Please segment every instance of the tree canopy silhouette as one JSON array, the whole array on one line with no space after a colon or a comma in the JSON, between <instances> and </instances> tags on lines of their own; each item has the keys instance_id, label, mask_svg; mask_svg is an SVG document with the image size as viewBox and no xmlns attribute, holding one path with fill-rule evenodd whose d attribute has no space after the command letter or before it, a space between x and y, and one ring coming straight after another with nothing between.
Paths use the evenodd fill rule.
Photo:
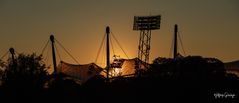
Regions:
<instances>
[{"instance_id":1,"label":"tree canopy silhouette","mask_svg":"<svg viewBox=\"0 0 239 103\"><path fill-rule=\"evenodd\" d=\"M200 56L188 56L186 57L174 59L170 58L163 58L159 57L154 60L149 71L148 70L149 76L160 77L171 79L176 79L187 80L191 79L192 80L201 80L216 79L220 79L225 77L225 71L223 62L215 58L204 58Z\"/></svg>"},{"instance_id":2,"label":"tree canopy silhouette","mask_svg":"<svg viewBox=\"0 0 239 103\"><path fill-rule=\"evenodd\" d=\"M19 89L25 88L29 89L30 88L42 88L44 84L48 74L47 72L47 68L42 59L43 59L41 55L39 56L34 53L32 54L27 54L29 55L23 54L19 54L17 58L15 60L9 59L7 63L5 71L3 77L3 85L7 87L8 88L21 88Z\"/></svg>"}]
</instances>

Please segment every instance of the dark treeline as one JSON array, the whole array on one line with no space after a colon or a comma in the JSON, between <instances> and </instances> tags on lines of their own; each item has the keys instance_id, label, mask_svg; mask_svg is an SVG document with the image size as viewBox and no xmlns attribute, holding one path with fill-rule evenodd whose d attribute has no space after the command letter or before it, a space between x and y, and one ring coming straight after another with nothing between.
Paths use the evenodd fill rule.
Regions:
<instances>
[{"instance_id":1,"label":"dark treeline","mask_svg":"<svg viewBox=\"0 0 239 103\"><path fill-rule=\"evenodd\" d=\"M25 101L49 102L50 101L57 102L55 101L64 102L104 102L140 102L144 101L149 102L179 102L197 102L201 103L212 102L234 102L238 101L239 89L239 78L235 75L226 73L223 62L215 58L204 58L200 56L191 56L174 59L168 58L163 58L159 57L155 59L148 69L144 71L139 71L135 77L120 77L112 79L107 83L105 77L98 75L92 78L83 84L78 84L74 79L68 79L66 75L62 74L53 75L49 75L47 71L48 67L44 63L41 56L34 54L28 55L20 54L14 61L10 59L5 63L1 61L0 66L2 68L0 73L2 81L0 88L0 97L2 101L14 102ZM235 94L236 98L222 98L216 99L214 95L216 93L228 93Z\"/></svg>"}]
</instances>

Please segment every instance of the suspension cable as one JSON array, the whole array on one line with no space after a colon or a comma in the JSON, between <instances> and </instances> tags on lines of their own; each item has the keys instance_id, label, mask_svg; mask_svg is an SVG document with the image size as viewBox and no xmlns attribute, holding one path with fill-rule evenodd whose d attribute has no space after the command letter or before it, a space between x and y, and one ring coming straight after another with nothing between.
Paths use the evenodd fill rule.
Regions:
<instances>
[{"instance_id":1,"label":"suspension cable","mask_svg":"<svg viewBox=\"0 0 239 103\"><path fill-rule=\"evenodd\" d=\"M115 55L115 53L112 41L111 37L110 36L110 40L112 51L113 51L113 55Z\"/></svg>"},{"instance_id":2,"label":"suspension cable","mask_svg":"<svg viewBox=\"0 0 239 103\"><path fill-rule=\"evenodd\" d=\"M15 55L16 53L19 57L20 53L19 52L15 50Z\"/></svg>"},{"instance_id":3,"label":"suspension cable","mask_svg":"<svg viewBox=\"0 0 239 103\"><path fill-rule=\"evenodd\" d=\"M9 52L8 50L0 59L1 61Z\"/></svg>"},{"instance_id":4,"label":"suspension cable","mask_svg":"<svg viewBox=\"0 0 239 103\"><path fill-rule=\"evenodd\" d=\"M97 53L96 59L95 60L95 64L97 62L99 54L100 54L102 47L103 46L106 35L104 35L102 40L101 43L100 47Z\"/></svg>"},{"instance_id":5,"label":"suspension cable","mask_svg":"<svg viewBox=\"0 0 239 103\"><path fill-rule=\"evenodd\" d=\"M173 36L170 49L169 57L172 57L173 50L172 50L174 43L174 36Z\"/></svg>"},{"instance_id":6,"label":"suspension cable","mask_svg":"<svg viewBox=\"0 0 239 103\"><path fill-rule=\"evenodd\" d=\"M50 41L49 38L43 46L43 48L40 55L42 56L43 60L46 64L48 64L48 60L49 48L49 43ZM45 58L44 55L45 49L46 51L47 52Z\"/></svg>"},{"instance_id":7,"label":"suspension cable","mask_svg":"<svg viewBox=\"0 0 239 103\"><path fill-rule=\"evenodd\" d=\"M54 45L56 49L57 54L61 62L62 60L60 54L56 45L54 43Z\"/></svg>"},{"instance_id":8,"label":"suspension cable","mask_svg":"<svg viewBox=\"0 0 239 103\"><path fill-rule=\"evenodd\" d=\"M49 43L50 40L47 40L46 44L45 44L43 49L42 50L41 54L42 56L44 52Z\"/></svg>"},{"instance_id":9,"label":"suspension cable","mask_svg":"<svg viewBox=\"0 0 239 103\"><path fill-rule=\"evenodd\" d=\"M63 48L63 49L74 61L78 64L79 64L77 60L66 50L66 47L65 49L64 47L56 38L55 41L59 44L61 48Z\"/></svg>"},{"instance_id":10,"label":"suspension cable","mask_svg":"<svg viewBox=\"0 0 239 103\"><path fill-rule=\"evenodd\" d=\"M179 38L180 44L181 44L184 55L185 57L186 55L183 44L181 38L180 34L179 33L178 31Z\"/></svg>"},{"instance_id":11,"label":"suspension cable","mask_svg":"<svg viewBox=\"0 0 239 103\"><path fill-rule=\"evenodd\" d=\"M46 56L45 61L47 59L49 52L50 46L47 45L45 49L46 49ZM44 52L43 51L41 55L44 56ZM44 49L44 51L45 51L45 50Z\"/></svg>"},{"instance_id":12,"label":"suspension cable","mask_svg":"<svg viewBox=\"0 0 239 103\"><path fill-rule=\"evenodd\" d=\"M47 50L46 54L47 52L45 59L43 59L47 65L48 63L49 65L48 61L48 57L50 49L50 46L47 46ZM43 54L42 53L42 55L43 55Z\"/></svg>"},{"instance_id":13,"label":"suspension cable","mask_svg":"<svg viewBox=\"0 0 239 103\"><path fill-rule=\"evenodd\" d=\"M128 55L126 53L123 49L116 37L114 35L112 31L111 33L112 35L115 40L125 55L126 55L127 59L129 59Z\"/></svg>"},{"instance_id":14,"label":"suspension cable","mask_svg":"<svg viewBox=\"0 0 239 103\"><path fill-rule=\"evenodd\" d=\"M106 43L104 41L102 49L104 51L102 53L103 57L101 59L101 64L105 65L106 66L107 65L105 61L106 61L106 55L104 54L106 51Z\"/></svg>"}]
</instances>

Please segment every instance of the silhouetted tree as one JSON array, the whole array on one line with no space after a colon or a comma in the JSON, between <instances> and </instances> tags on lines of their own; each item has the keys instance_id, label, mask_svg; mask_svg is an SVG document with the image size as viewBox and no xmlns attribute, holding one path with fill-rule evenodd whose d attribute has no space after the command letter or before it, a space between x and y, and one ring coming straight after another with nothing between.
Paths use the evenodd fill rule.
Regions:
<instances>
[{"instance_id":1,"label":"silhouetted tree","mask_svg":"<svg viewBox=\"0 0 239 103\"><path fill-rule=\"evenodd\" d=\"M207 78L216 79L225 79L226 75L226 71L224 65L225 64L221 61L215 58L205 58L206 62L207 61L208 65L207 72L209 73L208 76L211 76Z\"/></svg>"},{"instance_id":2,"label":"silhouetted tree","mask_svg":"<svg viewBox=\"0 0 239 103\"><path fill-rule=\"evenodd\" d=\"M38 56L34 53L30 55L20 54L19 55L15 60L9 59L7 63L6 69L3 78L5 88L6 87L12 89L17 89L15 88L22 89L39 88L43 88L43 86L47 77L47 70L46 66L42 60L42 56Z\"/></svg>"},{"instance_id":3,"label":"silhouetted tree","mask_svg":"<svg viewBox=\"0 0 239 103\"><path fill-rule=\"evenodd\" d=\"M171 78L174 73L176 73L173 71L177 70L174 68L176 68L176 64L175 60L174 60L171 58L165 58L159 57L155 59L151 65L149 70L147 71L147 75L149 75L151 77L156 78L160 77L161 78Z\"/></svg>"},{"instance_id":4,"label":"silhouetted tree","mask_svg":"<svg viewBox=\"0 0 239 103\"><path fill-rule=\"evenodd\" d=\"M1 80L4 73L5 67L6 67L5 62L0 59L0 80Z\"/></svg>"},{"instance_id":5,"label":"silhouetted tree","mask_svg":"<svg viewBox=\"0 0 239 103\"><path fill-rule=\"evenodd\" d=\"M204 58L200 56L188 56L186 57L174 59L168 58L162 58L160 57L155 59L152 64L150 69L148 71L148 75L150 76L164 78L168 78L184 80L200 80L217 79L221 79L225 77L225 71L223 62L215 58Z\"/></svg>"}]
</instances>

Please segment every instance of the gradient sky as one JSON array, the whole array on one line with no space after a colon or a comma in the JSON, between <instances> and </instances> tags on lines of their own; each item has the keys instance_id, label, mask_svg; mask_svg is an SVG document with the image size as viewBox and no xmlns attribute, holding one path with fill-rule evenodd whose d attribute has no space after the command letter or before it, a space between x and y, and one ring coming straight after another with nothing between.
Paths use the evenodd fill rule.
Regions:
<instances>
[{"instance_id":1,"label":"gradient sky","mask_svg":"<svg viewBox=\"0 0 239 103\"><path fill-rule=\"evenodd\" d=\"M179 28L179 32L182 39L186 55L200 55L204 57L215 57L225 62L231 61L239 59L239 48L237 44L239 44L239 0L0 0L0 57L11 47L14 47L17 52L22 53L30 53L35 52L40 54L46 42L49 38L50 34L54 34L57 40L61 42L66 49L75 57L80 64L90 63L95 61L97 52L104 34L105 34L105 27L109 25L112 31L131 59L137 56L138 43L139 39L139 31L133 31L133 17L135 16L156 15L161 14L161 26L160 30L152 31L151 47L150 62L157 57L169 57L170 49L172 43L173 29L175 24L178 24ZM69 56L58 46L61 58L63 60L67 62L74 63L73 59ZM120 55L124 58L125 56L116 44L115 49L116 54ZM50 53L47 58L51 58ZM102 61L101 56L98 61Z\"/></svg>"}]
</instances>

